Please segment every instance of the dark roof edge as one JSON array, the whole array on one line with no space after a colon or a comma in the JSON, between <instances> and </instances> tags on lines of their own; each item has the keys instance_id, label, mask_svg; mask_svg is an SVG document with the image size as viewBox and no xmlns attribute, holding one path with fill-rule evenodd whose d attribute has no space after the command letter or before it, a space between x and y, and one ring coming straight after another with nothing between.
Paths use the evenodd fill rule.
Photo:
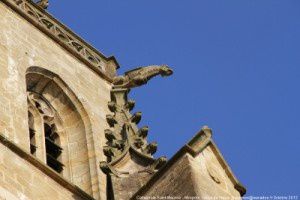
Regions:
<instances>
[{"instance_id":1,"label":"dark roof edge","mask_svg":"<svg viewBox=\"0 0 300 200\"><path fill-rule=\"evenodd\" d=\"M194 158L196 156L204 150L207 146L212 145L213 149L217 155L218 159L232 182L236 190L239 191L240 195L242 196L246 193L246 189L245 188L236 178L228 165L215 144L211 138L212 134L211 129L205 126L185 145L165 164L162 168L151 177L149 181L136 192L131 199L132 200L136 200L138 196L142 196L147 192L148 188L152 187L156 182L158 180L163 176L163 174L167 172L169 168L173 166L181 157L187 153L191 154Z\"/></svg>"},{"instance_id":2,"label":"dark roof edge","mask_svg":"<svg viewBox=\"0 0 300 200\"><path fill-rule=\"evenodd\" d=\"M0 1L4 3L41 31L52 39L61 46L68 51L94 71L99 75L111 83L113 77L115 76L115 71L119 68L119 64L114 56L107 57L97 50L91 45L85 41L70 29L55 18L44 10L38 6L33 2L29 0L0 0Z\"/></svg>"},{"instance_id":3,"label":"dark roof edge","mask_svg":"<svg viewBox=\"0 0 300 200\"><path fill-rule=\"evenodd\" d=\"M16 154L22 159L23 159L31 164L48 176L63 187L73 193L85 200L94 200L94 198L88 194L78 187L71 183L55 172L50 168L34 157L16 144L0 133L0 143L2 144Z\"/></svg>"}]
</instances>

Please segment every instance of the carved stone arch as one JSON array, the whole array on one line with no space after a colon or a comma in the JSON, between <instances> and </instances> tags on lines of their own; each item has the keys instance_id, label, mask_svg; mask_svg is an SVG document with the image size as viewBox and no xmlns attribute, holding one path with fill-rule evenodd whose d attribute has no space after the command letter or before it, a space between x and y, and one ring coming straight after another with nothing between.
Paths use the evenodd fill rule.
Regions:
<instances>
[{"instance_id":1,"label":"carved stone arch","mask_svg":"<svg viewBox=\"0 0 300 200\"><path fill-rule=\"evenodd\" d=\"M44 68L34 66L27 69L26 74L27 91L41 96L54 111L56 116L54 119L57 126L57 131L60 137L62 148L67 150L68 153L63 155L63 164L70 170L63 171L63 176L90 194L95 195L92 191L96 191L99 189L94 187L98 187L98 183L95 184L95 176L97 176L97 165L95 157L95 150L91 123L88 115L83 105L75 94L65 82L56 74Z\"/></svg>"}]
</instances>

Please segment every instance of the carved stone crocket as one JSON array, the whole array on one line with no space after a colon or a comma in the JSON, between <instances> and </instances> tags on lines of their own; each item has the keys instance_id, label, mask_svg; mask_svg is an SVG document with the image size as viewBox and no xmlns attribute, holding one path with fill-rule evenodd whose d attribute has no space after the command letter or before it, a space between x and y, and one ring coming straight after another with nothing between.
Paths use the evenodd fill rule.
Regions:
<instances>
[{"instance_id":1,"label":"carved stone crocket","mask_svg":"<svg viewBox=\"0 0 300 200\"><path fill-rule=\"evenodd\" d=\"M40 7L44 9L47 9L49 5L49 1L47 0L41 0L36 3L39 7Z\"/></svg>"},{"instance_id":2,"label":"carved stone crocket","mask_svg":"<svg viewBox=\"0 0 300 200\"><path fill-rule=\"evenodd\" d=\"M160 65L162 66L154 65L153 66L141 67L131 70L125 73L124 75L115 77L113 80L113 85L114 83L115 88L126 88L128 89L140 86L145 84L152 78L158 75L165 76L169 76L173 74L173 70L166 65Z\"/></svg>"}]
</instances>

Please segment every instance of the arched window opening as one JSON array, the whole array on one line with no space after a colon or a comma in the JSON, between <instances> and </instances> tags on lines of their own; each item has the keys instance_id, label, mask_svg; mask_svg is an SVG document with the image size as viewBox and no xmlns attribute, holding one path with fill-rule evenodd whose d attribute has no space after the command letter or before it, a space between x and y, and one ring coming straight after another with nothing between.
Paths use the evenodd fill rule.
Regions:
<instances>
[{"instance_id":1,"label":"arched window opening","mask_svg":"<svg viewBox=\"0 0 300 200\"><path fill-rule=\"evenodd\" d=\"M30 150L32 155L38 154L37 145L36 137L38 134L40 139L45 138L41 140L39 145L43 148L40 153L44 152L44 158L47 165L60 174L63 170L64 165L62 163L62 151L60 139L57 130L56 123L59 123L60 120L56 111L51 105L47 99L41 95L34 92L28 92L28 100L29 106L28 117L29 121L30 145ZM34 120L40 118L38 117L35 118L31 110L36 110L41 119L39 124Z\"/></svg>"},{"instance_id":2,"label":"arched window opening","mask_svg":"<svg viewBox=\"0 0 300 200\"><path fill-rule=\"evenodd\" d=\"M63 170L64 165L60 162L60 158L63 149L59 146L59 138L58 134L54 131L55 129L55 125L50 126L46 123L44 123L44 127L45 139L46 149L47 165L59 173L61 173Z\"/></svg>"},{"instance_id":3,"label":"arched window opening","mask_svg":"<svg viewBox=\"0 0 300 200\"><path fill-rule=\"evenodd\" d=\"M33 155L35 155L37 149L35 137L34 122L34 118L31 112L28 112L28 119L29 129L30 145L30 153Z\"/></svg>"},{"instance_id":4,"label":"arched window opening","mask_svg":"<svg viewBox=\"0 0 300 200\"><path fill-rule=\"evenodd\" d=\"M32 145L32 152L36 151L35 156L46 164L52 169L91 195L94 187L92 183L92 176L95 176L91 172L96 172L98 167L95 161L94 154L94 145L91 139L92 133L91 124L87 114L81 103L76 96L62 80L59 76L45 69L37 67L31 67L27 70L26 77L28 100L28 110L33 116L28 119L33 118L32 123L34 125L29 125L30 132L33 139L30 141ZM34 148L35 144L37 148Z\"/></svg>"}]
</instances>

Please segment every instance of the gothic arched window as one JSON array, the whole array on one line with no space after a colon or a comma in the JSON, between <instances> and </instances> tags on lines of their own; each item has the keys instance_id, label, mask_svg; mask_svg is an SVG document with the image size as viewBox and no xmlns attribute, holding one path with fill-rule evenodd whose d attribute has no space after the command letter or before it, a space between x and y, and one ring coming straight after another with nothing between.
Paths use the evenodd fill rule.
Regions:
<instances>
[{"instance_id":1,"label":"gothic arched window","mask_svg":"<svg viewBox=\"0 0 300 200\"><path fill-rule=\"evenodd\" d=\"M30 142L32 149L33 155L46 164L65 178L81 188L88 193L92 195L93 186L96 191L96 184L92 185L92 179L95 175L98 169L95 156L93 135L89 117L82 104L68 86L58 75L53 73L48 70L38 67L29 67L26 73L26 77L28 102L28 111L31 113L28 118L29 122Z\"/></svg>"},{"instance_id":2,"label":"gothic arched window","mask_svg":"<svg viewBox=\"0 0 300 200\"><path fill-rule=\"evenodd\" d=\"M55 111L47 100L42 96L38 94L32 92L28 92L28 101L30 105L31 109L36 109L40 115L41 119L42 119L42 123L36 124L34 120L33 114L29 111L28 112L30 143L30 148L31 154L35 155L37 150L36 141L36 132L35 127L44 126L38 129L44 133L39 133L44 139L44 144L40 145L45 147L44 152L46 159L46 164L54 170L60 174L63 170L64 166L61 161L61 155L63 150L60 145L60 139L57 130L56 124L59 120Z\"/></svg>"}]
</instances>

